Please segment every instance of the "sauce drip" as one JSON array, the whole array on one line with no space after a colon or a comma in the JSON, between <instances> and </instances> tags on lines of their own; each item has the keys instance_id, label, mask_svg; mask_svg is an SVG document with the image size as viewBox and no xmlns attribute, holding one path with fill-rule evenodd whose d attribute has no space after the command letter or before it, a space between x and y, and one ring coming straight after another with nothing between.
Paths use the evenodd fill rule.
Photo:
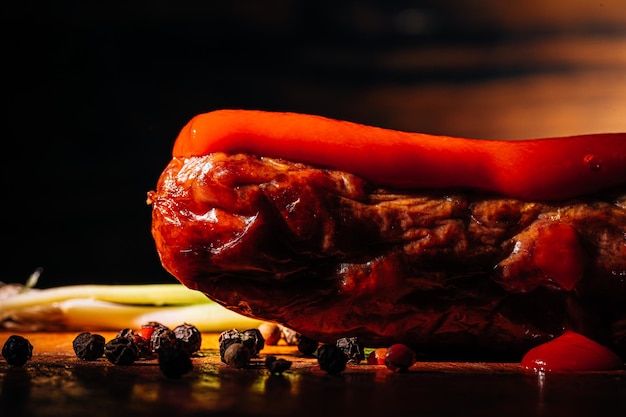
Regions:
<instances>
[{"instance_id":1,"label":"sauce drip","mask_svg":"<svg viewBox=\"0 0 626 417\"><path fill-rule=\"evenodd\" d=\"M624 368L624 364L620 357L608 348L580 334L572 331L567 331L560 336L551 341L538 346L532 349L522 358L521 365L523 370L535 372L575 372L616 370Z\"/></svg>"},{"instance_id":2,"label":"sauce drip","mask_svg":"<svg viewBox=\"0 0 626 417\"><path fill-rule=\"evenodd\" d=\"M580 243L576 230L570 225L560 222L553 222L541 227L540 237L535 243L535 250L532 258L536 266L545 274L548 279L552 280L562 288L568 291L572 291L583 275L585 252Z\"/></svg>"}]
</instances>

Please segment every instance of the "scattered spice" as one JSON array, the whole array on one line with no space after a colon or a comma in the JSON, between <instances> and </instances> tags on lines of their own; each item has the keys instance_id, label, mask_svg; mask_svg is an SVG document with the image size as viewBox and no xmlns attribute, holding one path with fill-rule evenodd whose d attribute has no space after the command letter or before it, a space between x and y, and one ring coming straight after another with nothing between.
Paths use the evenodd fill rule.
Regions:
<instances>
[{"instance_id":1,"label":"scattered spice","mask_svg":"<svg viewBox=\"0 0 626 417\"><path fill-rule=\"evenodd\" d=\"M281 325L279 326L281 331L283 340L285 341L287 345L297 345L298 341L299 333L287 327Z\"/></svg>"},{"instance_id":2,"label":"scattered spice","mask_svg":"<svg viewBox=\"0 0 626 417\"><path fill-rule=\"evenodd\" d=\"M242 332L236 329L231 329L221 333L218 340L219 342L219 349L222 362L231 365L240 363L243 359L226 358L226 353L232 344L239 344L246 349L248 358L245 360L246 364L253 357L257 357L259 353L264 347L264 339L259 329L249 329ZM238 346L231 354L243 355L243 353L237 352L242 348Z\"/></svg>"},{"instance_id":3,"label":"scattered spice","mask_svg":"<svg viewBox=\"0 0 626 417\"><path fill-rule=\"evenodd\" d=\"M268 322L263 322L257 326L262 335L265 340L265 344L269 346L277 345L279 341L280 341L282 337L282 333L280 328L277 324Z\"/></svg>"},{"instance_id":4,"label":"scattered spice","mask_svg":"<svg viewBox=\"0 0 626 417\"><path fill-rule=\"evenodd\" d=\"M168 327L161 323L156 321L151 321L142 325L141 328L152 328L153 330L162 329L167 329Z\"/></svg>"},{"instance_id":5,"label":"scattered spice","mask_svg":"<svg viewBox=\"0 0 626 417\"><path fill-rule=\"evenodd\" d=\"M178 341L180 348L190 356L199 351L202 343L202 337L201 333L198 328L192 325L187 323L182 324L177 326L173 329L174 336Z\"/></svg>"},{"instance_id":6,"label":"scattered spice","mask_svg":"<svg viewBox=\"0 0 626 417\"><path fill-rule=\"evenodd\" d=\"M134 330L134 334L140 336L144 339L148 341L150 341L154 328L150 327L141 327L141 328Z\"/></svg>"},{"instance_id":7,"label":"scattered spice","mask_svg":"<svg viewBox=\"0 0 626 417\"><path fill-rule=\"evenodd\" d=\"M377 348L370 352L370 353L367 357L367 364L372 365L385 365L385 360L387 352L387 348Z\"/></svg>"},{"instance_id":8,"label":"scattered spice","mask_svg":"<svg viewBox=\"0 0 626 417\"><path fill-rule=\"evenodd\" d=\"M299 335L298 340L297 347L299 352L306 356L311 356L315 353L318 348L319 344L317 341L302 335Z\"/></svg>"},{"instance_id":9,"label":"scattered spice","mask_svg":"<svg viewBox=\"0 0 626 417\"><path fill-rule=\"evenodd\" d=\"M227 365L232 366L236 368L243 368L248 365L251 357L250 351L243 343L237 342L231 344L225 351L223 360Z\"/></svg>"},{"instance_id":10,"label":"scattered spice","mask_svg":"<svg viewBox=\"0 0 626 417\"><path fill-rule=\"evenodd\" d=\"M151 359L154 355L152 348L150 339L143 336L151 333L143 330L136 332L130 328L124 328L117 333L116 338L125 338L131 340L135 345L137 349L137 359Z\"/></svg>"},{"instance_id":11,"label":"scattered spice","mask_svg":"<svg viewBox=\"0 0 626 417\"><path fill-rule=\"evenodd\" d=\"M113 339L105 343L104 337L98 334L83 332L77 335L73 342L73 347L76 354L80 359L92 361L104 356L112 363L118 365L130 365L138 359L150 359L157 356L159 366L163 374L171 378L178 378L192 369L191 355L199 350L201 345L201 333L194 325L183 323L172 330L159 322L148 322L136 330L125 328L119 331Z\"/></svg>"},{"instance_id":12,"label":"scattered spice","mask_svg":"<svg viewBox=\"0 0 626 417\"><path fill-rule=\"evenodd\" d=\"M416 357L414 351L404 344L394 344L388 348L385 358L385 364L387 368L394 372L405 372L415 363Z\"/></svg>"},{"instance_id":13,"label":"scattered spice","mask_svg":"<svg viewBox=\"0 0 626 417\"><path fill-rule=\"evenodd\" d=\"M151 338L146 338L140 333L134 333L130 336L137 347L138 351L138 359L151 359L154 357L155 353L152 346L151 342Z\"/></svg>"},{"instance_id":14,"label":"scattered spice","mask_svg":"<svg viewBox=\"0 0 626 417\"><path fill-rule=\"evenodd\" d=\"M88 332L82 332L76 336L72 343L73 349L78 358L85 361L95 361L103 356L105 348L105 338L101 335Z\"/></svg>"},{"instance_id":15,"label":"scattered spice","mask_svg":"<svg viewBox=\"0 0 626 417\"><path fill-rule=\"evenodd\" d=\"M348 359L343 350L337 346L332 344L324 344L318 348L317 353L318 361L320 368L330 374L339 374L345 370Z\"/></svg>"},{"instance_id":16,"label":"scattered spice","mask_svg":"<svg viewBox=\"0 0 626 417\"><path fill-rule=\"evenodd\" d=\"M352 363L357 364L361 362L365 358L364 351L364 345L359 341L357 337L345 337L337 340L336 344L344 353L348 359L348 363Z\"/></svg>"},{"instance_id":17,"label":"scattered spice","mask_svg":"<svg viewBox=\"0 0 626 417\"><path fill-rule=\"evenodd\" d=\"M6 341L2 349L2 355L10 366L21 367L32 358L33 347L27 338L17 335L11 335Z\"/></svg>"},{"instance_id":18,"label":"scattered spice","mask_svg":"<svg viewBox=\"0 0 626 417\"><path fill-rule=\"evenodd\" d=\"M134 333L132 329L130 328L123 328L125 329L121 329L116 335L116 337L132 338L130 337L132 337Z\"/></svg>"},{"instance_id":19,"label":"scattered spice","mask_svg":"<svg viewBox=\"0 0 626 417\"><path fill-rule=\"evenodd\" d=\"M266 368L268 369L271 374L275 374L279 375L290 368L292 364L292 362L282 358L278 358L272 355L271 355L266 358L265 363Z\"/></svg>"},{"instance_id":20,"label":"scattered spice","mask_svg":"<svg viewBox=\"0 0 626 417\"><path fill-rule=\"evenodd\" d=\"M133 339L126 336L118 336L106 343L104 351L105 357L112 363L116 365L129 365L135 362L139 357L138 349Z\"/></svg>"},{"instance_id":21,"label":"scattered spice","mask_svg":"<svg viewBox=\"0 0 626 417\"><path fill-rule=\"evenodd\" d=\"M258 328L254 328L242 331L242 341L244 345L250 350L251 357L257 357L261 350L264 348L265 342L264 338Z\"/></svg>"},{"instance_id":22,"label":"scattered spice","mask_svg":"<svg viewBox=\"0 0 626 417\"><path fill-rule=\"evenodd\" d=\"M153 352L158 353L160 349L168 347L177 347L178 343L176 336L172 330L166 326L161 324L157 323L151 335L150 344Z\"/></svg>"},{"instance_id":23,"label":"scattered spice","mask_svg":"<svg viewBox=\"0 0 626 417\"><path fill-rule=\"evenodd\" d=\"M166 377L176 379L189 372L193 369L193 365L189 355L185 349L181 346L175 347L168 347L160 348L158 355L158 362L160 370Z\"/></svg>"},{"instance_id":24,"label":"scattered spice","mask_svg":"<svg viewBox=\"0 0 626 417\"><path fill-rule=\"evenodd\" d=\"M228 348L231 345L235 343L242 343L242 339L241 334L237 329L231 329L221 333L218 339L219 345L220 357L223 363L227 363L225 359L225 353Z\"/></svg>"}]
</instances>

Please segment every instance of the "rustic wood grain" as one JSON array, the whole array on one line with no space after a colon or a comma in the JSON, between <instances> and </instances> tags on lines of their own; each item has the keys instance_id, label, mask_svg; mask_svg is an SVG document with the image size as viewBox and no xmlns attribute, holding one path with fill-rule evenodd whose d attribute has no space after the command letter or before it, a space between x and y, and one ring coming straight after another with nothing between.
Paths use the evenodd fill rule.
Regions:
<instances>
[{"instance_id":1,"label":"rustic wood grain","mask_svg":"<svg viewBox=\"0 0 626 417\"><path fill-rule=\"evenodd\" d=\"M449 415L480 416L527 416L562 415L570 417L595 415L620 416L626 412L626 372L614 372L562 375L544 375L524 374L517 363L417 363L406 373L394 373L379 365L349 365L341 375L328 375L319 369L315 358L302 357L294 346L279 345L266 347L248 369L233 369L221 363L217 349L217 334L204 334L202 350L193 360L194 370L179 379L168 379L161 374L155 360L139 361L129 366L115 366L103 358L93 362L81 361L74 356L71 346L75 333L24 333L34 346L34 358L23 367L15 369L0 361L0 416L103 416L122 415L145 416L192 416L209 415L232 416L335 416L358 415L438 416ZM263 358L270 353L293 361L293 368L281 375L270 375L263 366ZM0 336L2 345L10 333L3 332ZM101 333L109 340L116 333Z\"/></svg>"}]
</instances>

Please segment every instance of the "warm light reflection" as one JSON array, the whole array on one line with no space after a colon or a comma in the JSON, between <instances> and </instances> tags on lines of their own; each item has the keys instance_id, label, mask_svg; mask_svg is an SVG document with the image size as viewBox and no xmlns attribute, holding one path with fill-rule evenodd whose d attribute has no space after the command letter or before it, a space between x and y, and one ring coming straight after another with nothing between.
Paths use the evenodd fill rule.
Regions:
<instances>
[{"instance_id":1,"label":"warm light reflection","mask_svg":"<svg viewBox=\"0 0 626 417\"><path fill-rule=\"evenodd\" d=\"M537 403L537 407L538 415L542 415L545 407L544 396L545 396L544 391L546 379L546 373L542 370L537 373L537 384L538 390Z\"/></svg>"}]
</instances>

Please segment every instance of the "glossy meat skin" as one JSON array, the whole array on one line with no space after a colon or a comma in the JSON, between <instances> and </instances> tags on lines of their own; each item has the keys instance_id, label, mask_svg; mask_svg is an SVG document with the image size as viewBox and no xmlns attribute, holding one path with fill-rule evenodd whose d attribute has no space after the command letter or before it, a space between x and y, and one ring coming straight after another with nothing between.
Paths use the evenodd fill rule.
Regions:
<instances>
[{"instance_id":1,"label":"glossy meat skin","mask_svg":"<svg viewBox=\"0 0 626 417\"><path fill-rule=\"evenodd\" d=\"M433 358L518 358L530 348L560 335L566 327L581 332L626 356L626 194L615 193L609 196L556 203L528 202L461 190L376 190L363 180L348 173L327 170L283 160L240 154L213 153L205 156L172 159L148 198L153 207L152 231L163 266L181 282L233 310L255 318L278 322L321 342L335 342L339 337L358 336L370 347L402 342Z\"/></svg>"}]
</instances>

